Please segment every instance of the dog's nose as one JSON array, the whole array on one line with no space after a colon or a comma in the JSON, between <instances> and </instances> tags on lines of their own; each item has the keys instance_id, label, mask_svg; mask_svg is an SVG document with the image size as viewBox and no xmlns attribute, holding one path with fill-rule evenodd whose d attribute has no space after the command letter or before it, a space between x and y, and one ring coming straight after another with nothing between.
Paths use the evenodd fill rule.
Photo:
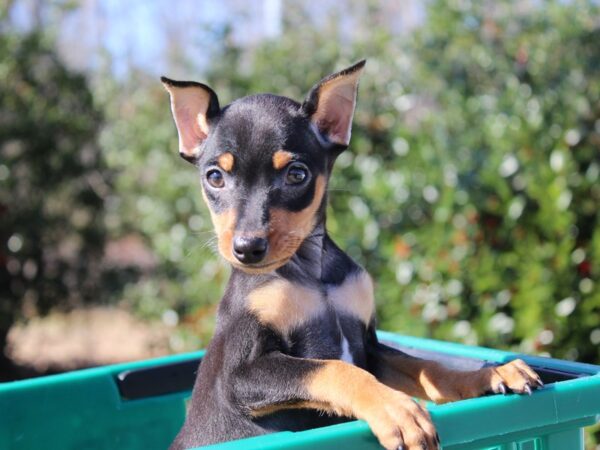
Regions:
<instances>
[{"instance_id":1,"label":"dog's nose","mask_svg":"<svg viewBox=\"0 0 600 450\"><path fill-rule=\"evenodd\" d=\"M252 264L260 262L266 255L268 247L268 242L265 238L257 237L235 237L233 244L233 254L239 261L245 264Z\"/></svg>"}]
</instances>

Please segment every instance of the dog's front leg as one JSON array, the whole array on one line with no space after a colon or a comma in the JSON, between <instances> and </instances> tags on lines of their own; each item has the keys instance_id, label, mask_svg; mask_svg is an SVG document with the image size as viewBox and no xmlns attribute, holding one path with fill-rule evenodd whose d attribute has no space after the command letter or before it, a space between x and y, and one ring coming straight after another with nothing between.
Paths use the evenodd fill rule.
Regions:
<instances>
[{"instance_id":1,"label":"dog's front leg","mask_svg":"<svg viewBox=\"0 0 600 450\"><path fill-rule=\"evenodd\" d=\"M368 350L369 366L371 372L384 384L412 396L433 401L437 403L443 403L480 396L489 393L505 393L509 390L518 393L531 393L531 390L543 386L541 379L526 363L519 359L500 366L486 367L471 371L461 371L448 368L437 362L413 357L402 352L376 342Z\"/></svg>"},{"instance_id":2,"label":"dog's front leg","mask_svg":"<svg viewBox=\"0 0 600 450\"><path fill-rule=\"evenodd\" d=\"M387 449L425 450L438 448L437 436L428 413L408 395L390 388L379 382L374 376L362 369L338 360L320 360L296 358L277 352L273 352L242 365L231 374L234 378L229 385L234 387L235 402L243 407L250 416L256 417L291 408L307 408L316 409L341 416L358 418L366 421L382 445Z\"/></svg>"}]
</instances>

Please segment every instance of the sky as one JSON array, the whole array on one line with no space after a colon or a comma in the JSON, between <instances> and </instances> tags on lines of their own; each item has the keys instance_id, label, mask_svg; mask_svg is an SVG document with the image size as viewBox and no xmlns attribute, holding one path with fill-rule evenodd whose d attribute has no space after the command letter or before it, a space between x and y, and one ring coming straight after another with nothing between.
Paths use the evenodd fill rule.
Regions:
<instances>
[{"instance_id":1,"label":"sky","mask_svg":"<svg viewBox=\"0 0 600 450\"><path fill-rule=\"evenodd\" d=\"M151 0L81 0L75 3L79 6L70 10L64 7L65 2L48 2L44 4L43 0L17 0L11 8L11 22L21 29L31 29L38 21L56 35L61 52L69 64L80 69L92 69L101 63L102 53L107 52L110 56L113 71L118 75L126 74L130 64L153 73L163 73L169 63L167 55L172 52L175 43L196 48L211 45L211 31L224 26L235 18L236 26L233 36L236 40L250 44L257 40L276 38L281 31L282 0L264 0L254 3L255 7L248 8L248 3L234 0L182 0L170 2ZM195 61L202 65L203 55L192 55Z\"/></svg>"},{"instance_id":2,"label":"sky","mask_svg":"<svg viewBox=\"0 0 600 450\"><path fill-rule=\"evenodd\" d=\"M233 38L238 44L250 46L266 39L275 39L283 32L282 19L291 0L258 0L254 2L239 0L129 0L125 2L117 0L83 0L73 1L15 0L10 16L13 23L23 29L29 29L37 22L55 34L61 54L69 65L77 69L93 71L110 61L112 72L117 76L127 76L131 67L140 68L153 75L168 73L175 77L184 75L177 61L193 61L195 67L203 67L210 63L209 58L210 50L214 43L215 32L227 24L233 24ZM317 25L332 13L351 36L354 23L360 19L360 8L365 6L360 1L342 2L335 0L321 0L317 2L307 0L298 2L308 13L311 20ZM423 3L419 0L390 0L385 4L389 11L386 19L391 29L408 29L423 18ZM73 3L77 8L64 7Z\"/></svg>"}]
</instances>

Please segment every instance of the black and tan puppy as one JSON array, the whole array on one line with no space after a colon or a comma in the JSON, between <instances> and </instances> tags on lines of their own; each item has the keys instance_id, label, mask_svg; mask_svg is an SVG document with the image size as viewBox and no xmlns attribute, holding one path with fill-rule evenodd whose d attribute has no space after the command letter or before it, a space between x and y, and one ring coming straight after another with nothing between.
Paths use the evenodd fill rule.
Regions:
<instances>
[{"instance_id":1,"label":"black and tan puppy","mask_svg":"<svg viewBox=\"0 0 600 450\"><path fill-rule=\"evenodd\" d=\"M171 107L179 135L179 153L200 170L202 188L217 233L219 253L232 264L232 274L219 308L215 335L201 364L192 397L187 419L171 448L181 449L284 430L302 430L354 418L365 419L385 449L438 449L438 439L428 413L413 400L412 396L443 402L478 396L488 392L528 392L542 383L537 375L520 359L500 367L464 372L452 371L435 362L413 358L377 342L372 282L370 276L332 241L324 227L328 182L335 159L349 144L359 78L366 62L362 61L338 73L326 77L311 90L302 105L288 98L267 94L248 96L221 108L215 93L202 83L162 80L171 97Z\"/></svg>"}]
</instances>

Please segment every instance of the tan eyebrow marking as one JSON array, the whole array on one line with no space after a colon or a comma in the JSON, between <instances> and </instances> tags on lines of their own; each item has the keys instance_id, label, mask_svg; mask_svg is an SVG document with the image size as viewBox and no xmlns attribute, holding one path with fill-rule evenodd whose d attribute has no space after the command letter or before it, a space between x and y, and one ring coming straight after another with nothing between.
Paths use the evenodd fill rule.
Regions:
<instances>
[{"instance_id":1,"label":"tan eyebrow marking","mask_svg":"<svg viewBox=\"0 0 600 450\"><path fill-rule=\"evenodd\" d=\"M234 164L234 156L229 152L225 152L217 158L218 165L224 170L227 172L231 172L233 168Z\"/></svg>"},{"instance_id":2,"label":"tan eyebrow marking","mask_svg":"<svg viewBox=\"0 0 600 450\"><path fill-rule=\"evenodd\" d=\"M279 170L283 168L292 160L294 155L288 151L282 150L277 150L273 155L273 165L276 170Z\"/></svg>"}]
</instances>

